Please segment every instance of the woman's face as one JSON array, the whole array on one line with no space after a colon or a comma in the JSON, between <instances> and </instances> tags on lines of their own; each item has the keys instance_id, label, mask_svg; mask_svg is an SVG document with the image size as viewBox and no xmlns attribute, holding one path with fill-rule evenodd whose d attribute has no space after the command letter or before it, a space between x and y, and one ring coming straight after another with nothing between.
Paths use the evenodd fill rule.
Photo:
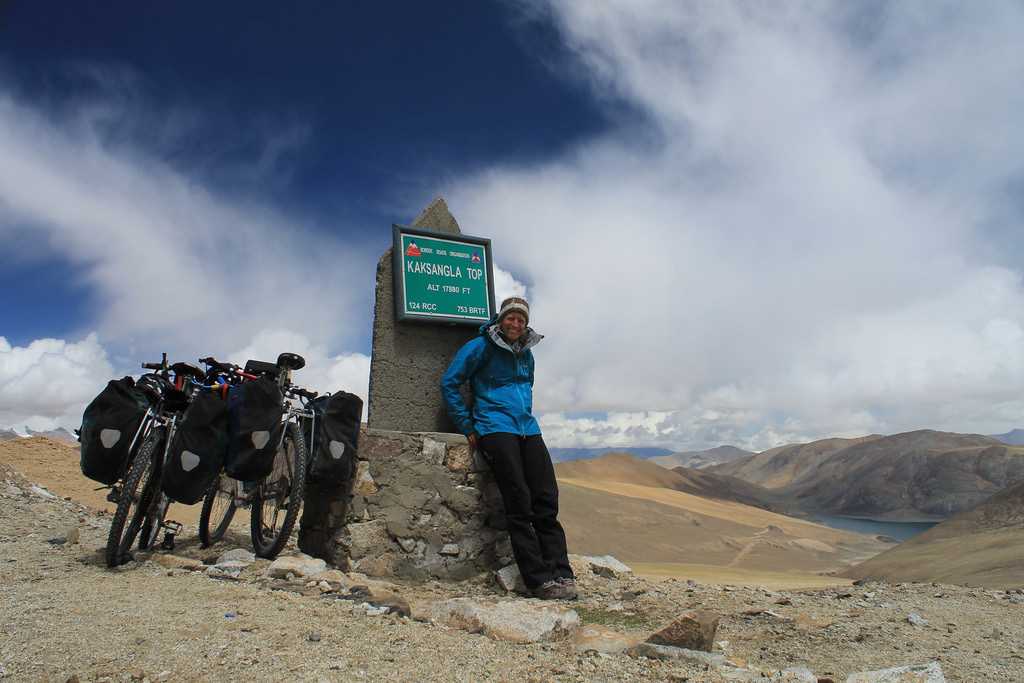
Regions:
<instances>
[{"instance_id":1,"label":"woman's face","mask_svg":"<svg viewBox=\"0 0 1024 683\"><path fill-rule=\"evenodd\" d=\"M499 324L500 330L507 339L513 342L518 341L525 331L527 324L526 319L520 312L512 311L505 315L501 320Z\"/></svg>"}]
</instances>

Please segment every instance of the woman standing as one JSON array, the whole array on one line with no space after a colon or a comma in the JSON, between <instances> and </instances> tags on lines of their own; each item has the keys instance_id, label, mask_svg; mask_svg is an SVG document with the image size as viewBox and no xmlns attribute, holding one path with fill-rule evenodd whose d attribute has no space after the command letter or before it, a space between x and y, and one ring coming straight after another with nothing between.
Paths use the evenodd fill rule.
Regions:
<instances>
[{"instance_id":1,"label":"woman standing","mask_svg":"<svg viewBox=\"0 0 1024 683\"><path fill-rule=\"evenodd\" d=\"M531 349L544 337L529 327L529 306L525 298L511 297L502 302L499 313L459 350L441 380L441 389L450 416L474 449L479 448L492 469L503 500L513 553L525 583L535 596L544 599L575 599L577 595L574 577L568 561L564 530L558 521L558 490L553 466L538 423L532 414L532 388L534 380L534 359ZM467 408L459 389L468 380L474 396L472 412Z\"/></svg>"}]
</instances>

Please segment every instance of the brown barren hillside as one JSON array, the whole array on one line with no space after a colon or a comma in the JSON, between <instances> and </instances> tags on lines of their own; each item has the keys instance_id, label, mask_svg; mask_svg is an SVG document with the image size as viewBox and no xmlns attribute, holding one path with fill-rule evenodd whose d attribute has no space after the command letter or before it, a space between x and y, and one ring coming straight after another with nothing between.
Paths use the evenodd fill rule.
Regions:
<instances>
[{"instance_id":1,"label":"brown barren hillside","mask_svg":"<svg viewBox=\"0 0 1024 683\"><path fill-rule=\"evenodd\" d=\"M1005 445L987 436L920 430L888 436L874 436L851 440L831 439L767 451L748 460L712 467L709 471L720 474L730 474L771 488L780 498L805 511L823 511L833 514L899 520L941 519L973 507L998 491L1024 479L1024 448Z\"/></svg>"},{"instance_id":2,"label":"brown barren hillside","mask_svg":"<svg viewBox=\"0 0 1024 683\"><path fill-rule=\"evenodd\" d=\"M993 588L1024 588L1024 481L999 493L975 508L962 513L899 545L848 570L844 575L856 579L864 578L881 579L892 582L923 581L977 585Z\"/></svg>"},{"instance_id":3,"label":"brown barren hillside","mask_svg":"<svg viewBox=\"0 0 1024 683\"><path fill-rule=\"evenodd\" d=\"M681 467L669 469L624 453L611 453L598 458L556 464L556 473L559 478L599 481L611 481L655 487L661 487L706 497L734 501L759 507L770 508L774 499L772 492L737 478Z\"/></svg>"},{"instance_id":4,"label":"brown barren hillside","mask_svg":"<svg viewBox=\"0 0 1024 683\"><path fill-rule=\"evenodd\" d=\"M29 438L21 438L0 442L0 463L10 465L30 480L37 483L56 495L76 501L98 511L115 512L116 505L106 500L109 489L87 478L81 473L79 448L77 444L70 444L45 437L36 436ZM168 518L191 524L197 523L200 510L200 505L187 506L175 503L170 509ZM247 512L241 511L239 520L248 519Z\"/></svg>"},{"instance_id":5,"label":"brown barren hillside","mask_svg":"<svg viewBox=\"0 0 1024 683\"><path fill-rule=\"evenodd\" d=\"M709 472L732 476L770 489L781 488L790 484L816 469L820 464L833 455L854 444L884 437L872 435L855 439L839 438L828 438L804 444L792 444L771 449L747 458L708 467Z\"/></svg>"}]
</instances>

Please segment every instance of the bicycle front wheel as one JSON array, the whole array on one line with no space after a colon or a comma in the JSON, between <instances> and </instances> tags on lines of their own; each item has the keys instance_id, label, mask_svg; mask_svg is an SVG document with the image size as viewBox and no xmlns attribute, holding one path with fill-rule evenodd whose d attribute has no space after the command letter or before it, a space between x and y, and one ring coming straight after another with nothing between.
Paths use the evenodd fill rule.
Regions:
<instances>
[{"instance_id":1,"label":"bicycle front wheel","mask_svg":"<svg viewBox=\"0 0 1024 683\"><path fill-rule=\"evenodd\" d=\"M204 497L199 519L199 536L203 547L207 547L222 539L232 520L236 510L234 481L222 473L216 479Z\"/></svg>"},{"instance_id":2,"label":"bicycle front wheel","mask_svg":"<svg viewBox=\"0 0 1024 683\"><path fill-rule=\"evenodd\" d=\"M108 567L114 567L130 560L129 550L140 530L143 521L154 501L160 484L160 452L158 448L162 440L162 430L154 429L147 435L139 449L126 476L108 536L105 556Z\"/></svg>"},{"instance_id":3,"label":"bicycle front wheel","mask_svg":"<svg viewBox=\"0 0 1024 683\"><path fill-rule=\"evenodd\" d=\"M277 556L286 545L299 513L304 494L306 467L306 447L302 433L297 423L289 422L281 445L276 453L272 473L258 484L252 504L251 521L251 533L255 554L260 557L271 559Z\"/></svg>"}]
</instances>

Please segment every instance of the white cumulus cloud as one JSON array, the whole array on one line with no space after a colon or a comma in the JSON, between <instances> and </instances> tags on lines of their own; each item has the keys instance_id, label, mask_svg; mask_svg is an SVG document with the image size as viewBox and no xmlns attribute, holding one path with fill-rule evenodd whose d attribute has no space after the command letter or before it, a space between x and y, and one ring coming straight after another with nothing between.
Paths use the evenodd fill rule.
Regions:
<instances>
[{"instance_id":1,"label":"white cumulus cloud","mask_svg":"<svg viewBox=\"0 0 1024 683\"><path fill-rule=\"evenodd\" d=\"M70 429L79 427L83 408L113 377L114 371L103 348L94 333L77 342L55 339L38 339L23 347L12 346L5 337L0 337L0 425L44 431L60 426Z\"/></svg>"},{"instance_id":2,"label":"white cumulus cloud","mask_svg":"<svg viewBox=\"0 0 1024 683\"><path fill-rule=\"evenodd\" d=\"M1024 207L1019 200L1024 174L1024 135L1018 122L1024 107L1024 8L1018 3L796 3L767 6L741 2L683 3L660 0L583 3L554 0L534 3L540 15L555 23L572 58L565 73L582 80L600 100L633 117L555 159L529 165L497 166L453 184L449 203L463 222L491 225L504 264L531 286L532 323L549 337L537 349L536 404L552 442L561 445L630 444L694 447L729 442L760 449L796 439L895 431L925 427L991 433L1022 424L1024 289L1019 257L1024 251Z\"/></svg>"}]
</instances>

